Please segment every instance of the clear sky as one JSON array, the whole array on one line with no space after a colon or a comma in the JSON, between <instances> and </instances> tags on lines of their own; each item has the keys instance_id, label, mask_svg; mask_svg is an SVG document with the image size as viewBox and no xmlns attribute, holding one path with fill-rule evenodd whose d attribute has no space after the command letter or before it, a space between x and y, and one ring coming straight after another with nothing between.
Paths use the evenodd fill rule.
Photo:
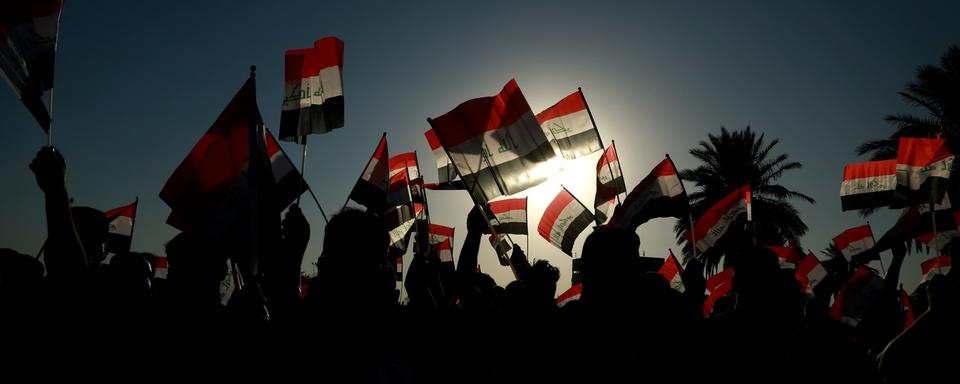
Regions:
<instances>
[{"instance_id":1,"label":"clear sky","mask_svg":"<svg viewBox=\"0 0 960 384\"><path fill-rule=\"evenodd\" d=\"M852 150L863 141L888 135L892 128L881 120L885 114L912 111L897 95L919 65L936 63L950 44L960 43L960 2L940 1L669 2L556 1L520 4L516 1L450 2L285 1L113 2L68 0L62 16L55 87L54 142L68 160L68 184L77 204L107 209L141 199L132 248L162 254L164 243L176 233L163 222L169 210L157 196L165 181L247 77L249 64L258 65L258 101L268 127L278 128L283 88L283 50L310 46L316 38L334 34L345 41L344 82L347 126L330 134L311 137L305 176L329 214L340 208L384 130L393 154L416 149L428 181L435 180L434 161L422 133L427 129L425 118L443 114L466 99L494 94L511 78L516 78L535 113L582 86L605 141L616 139L628 187L632 187L668 152L680 169L697 166L687 151L721 126L734 130L748 126L782 142L777 148L805 166L787 174L781 183L816 198L817 205L797 204L810 230L801 245L818 253L843 229L864 223L856 213L841 213L838 194L843 164L859 161ZM11 90L0 90L0 179L4 180L0 211L0 246L35 255L45 238L42 197L27 166L46 138ZM588 204L592 201L596 155L566 164L566 173L530 191L530 255L550 260L561 269L560 290L569 286L570 260L534 233L543 209L562 184ZM470 199L462 192L435 192L429 196L434 222L457 227L456 251L463 239ZM673 244L672 219L657 219L638 229L646 256L663 256ZM314 232L303 267L311 273L322 243L323 223L315 206L304 204ZM508 268L498 266L491 248L481 247L481 267L504 285L511 279ZM902 273L906 288L918 284L920 254L909 257ZM897 212L885 211L869 218L877 238L892 225ZM300 153L297 145L283 144L289 154Z\"/></svg>"}]
</instances>

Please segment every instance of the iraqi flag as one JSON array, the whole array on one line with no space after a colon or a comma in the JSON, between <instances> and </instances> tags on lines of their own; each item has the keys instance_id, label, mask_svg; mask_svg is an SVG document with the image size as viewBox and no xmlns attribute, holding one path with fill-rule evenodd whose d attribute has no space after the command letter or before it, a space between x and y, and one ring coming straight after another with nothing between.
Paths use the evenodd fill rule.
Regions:
<instances>
[{"instance_id":1,"label":"iraqi flag","mask_svg":"<svg viewBox=\"0 0 960 384\"><path fill-rule=\"evenodd\" d=\"M577 283L572 285L571 287L556 298L556 302L558 307L562 307L571 302L579 300L581 296L582 288L582 284Z\"/></svg>"},{"instance_id":2,"label":"iraqi flag","mask_svg":"<svg viewBox=\"0 0 960 384\"><path fill-rule=\"evenodd\" d=\"M131 204L119 207L106 211L104 214L109 223L107 236L105 243L105 252L110 253L118 254L130 252L134 224L138 202L138 198Z\"/></svg>"},{"instance_id":3,"label":"iraqi flag","mask_svg":"<svg viewBox=\"0 0 960 384\"><path fill-rule=\"evenodd\" d=\"M487 204L489 211L493 216L490 221L490 226L485 229L483 233L488 233L491 226L495 232L499 234L511 234L528 235L527 222L527 198L510 198L500 200L492 201Z\"/></svg>"},{"instance_id":4,"label":"iraqi flag","mask_svg":"<svg viewBox=\"0 0 960 384\"><path fill-rule=\"evenodd\" d=\"M452 266L454 262L452 253L453 249L452 244L450 239L447 239L437 244L431 245L432 249L437 255L441 263L444 263Z\"/></svg>"},{"instance_id":5,"label":"iraqi flag","mask_svg":"<svg viewBox=\"0 0 960 384\"><path fill-rule=\"evenodd\" d=\"M916 237L916 239L934 249L938 253L946 247L952 239L960 235L960 211L954 211L949 200L949 194L944 194L940 203L933 205L932 210L929 204L923 204L916 207L921 216L920 223L918 230L920 233ZM935 220L937 232L934 232L933 221Z\"/></svg>"},{"instance_id":6,"label":"iraqi flag","mask_svg":"<svg viewBox=\"0 0 960 384\"><path fill-rule=\"evenodd\" d=\"M429 225L429 235L430 233L429 241L431 245L441 244L444 241L449 240L452 248L455 231L455 228L431 223Z\"/></svg>"},{"instance_id":7,"label":"iraqi flag","mask_svg":"<svg viewBox=\"0 0 960 384\"><path fill-rule=\"evenodd\" d=\"M671 159L667 157L662 161L629 193L621 206L613 212L613 216L607 225L635 230L638 226L653 218L662 217L681 217L689 213L689 204L685 191ZM749 196L749 188L746 195Z\"/></svg>"},{"instance_id":8,"label":"iraqi flag","mask_svg":"<svg viewBox=\"0 0 960 384\"><path fill-rule=\"evenodd\" d=\"M168 260L166 256L158 256L154 263L154 279L166 279L168 274Z\"/></svg>"},{"instance_id":9,"label":"iraqi flag","mask_svg":"<svg viewBox=\"0 0 960 384\"><path fill-rule=\"evenodd\" d=\"M465 185L459 180L457 180L458 176L456 168L450 160L446 152L442 146L433 129L431 129L425 132L425 136L437 163L438 171L438 183L434 184L427 184L427 189L440 190L452 190L465 189Z\"/></svg>"},{"instance_id":10,"label":"iraqi flag","mask_svg":"<svg viewBox=\"0 0 960 384\"><path fill-rule=\"evenodd\" d=\"M851 228L844 231L840 234L833 238L833 242L841 252L848 262L852 260L855 256L873 248L876 243L869 224Z\"/></svg>"},{"instance_id":11,"label":"iraqi flag","mask_svg":"<svg viewBox=\"0 0 960 384\"><path fill-rule=\"evenodd\" d=\"M582 92L578 90L564 98L549 108L536 115L537 120L551 144L566 159L573 159L604 149L597 129L594 125L589 110Z\"/></svg>"},{"instance_id":12,"label":"iraqi flag","mask_svg":"<svg viewBox=\"0 0 960 384\"><path fill-rule=\"evenodd\" d=\"M658 272L670 283L671 288L682 293L686 290L682 280L682 276L683 270L682 266L671 251L669 255L665 260L663 265L660 268Z\"/></svg>"},{"instance_id":13,"label":"iraqi flag","mask_svg":"<svg viewBox=\"0 0 960 384\"><path fill-rule=\"evenodd\" d=\"M827 271L822 265L817 257L813 253L808 251L807 255L798 263L795 273L795 278L801 285L802 292L811 297L815 288L827 275Z\"/></svg>"},{"instance_id":14,"label":"iraqi flag","mask_svg":"<svg viewBox=\"0 0 960 384\"><path fill-rule=\"evenodd\" d=\"M222 227L231 222L244 207L247 199L249 184L247 179L250 150L250 130L262 122L256 100L254 78L245 83L207 131L199 140L166 182L159 196L172 210L167 223L181 230ZM284 209L307 188L292 163L269 133L264 130L264 143L275 183L272 195L276 200L278 210Z\"/></svg>"},{"instance_id":15,"label":"iraqi flag","mask_svg":"<svg viewBox=\"0 0 960 384\"><path fill-rule=\"evenodd\" d=\"M897 221L876 243L874 247L877 253L889 249L898 242L904 242L917 236L925 232L923 228L930 225L929 216L925 222L922 217L917 206L907 208L903 211Z\"/></svg>"},{"instance_id":16,"label":"iraqi flag","mask_svg":"<svg viewBox=\"0 0 960 384\"><path fill-rule=\"evenodd\" d=\"M388 163L389 158L386 138L386 134L384 133L360 177L357 181L348 198L364 206L369 210L378 214L384 212L387 199L387 193L389 168Z\"/></svg>"},{"instance_id":17,"label":"iraqi flag","mask_svg":"<svg viewBox=\"0 0 960 384\"><path fill-rule=\"evenodd\" d=\"M695 237L691 239L689 234L687 240L692 241L698 251L704 252L720 240L741 214L746 213L746 221L752 221L751 202L751 192L749 184L734 191L716 203L701 216L695 223L693 233Z\"/></svg>"},{"instance_id":18,"label":"iraqi flag","mask_svg":"<svg viewBox=\"0 0 960 384\"><path fill-rule=\"evenodd\" d=\"M497 197L514 194L540 184L556 172L556 165L552 161L556 156L515 80L510 80L498 95L467 100L449 112L429 121L439 141L445 149L458 172L476 202L486 202Z\"/></svg>"},{"instance_id":19,"label":"iraqi flag","mask_svg":"<svg viewBox=\"0 0 960 384\"><path fill-rule=\"evenodd\" d=\"M801 260L801 255L794 246L765 246L776 255L779 265L781 269L795 269L797 265Z\"/></svg>"},{"instance_id":20,"label":"iraqi flag","mask_svg":"<svg viewBox=\"0 0 960 384\"><path fill-rule=\"evenodd\" d=\"M610 216L616 206L618 200L618 196L626 194L626 188L621 170L615 145L615 143L611 143L611 146L606 149L598 161L596 168L597 173L595 203L595 214L598 225L602 225Z\"/></svg>"},{"instance_id":21,"label":"iraqi flag","mask_svg":"<svg viewBox=\"0 0 960 384\"><path fill-rule=\"evenodd\" d=\"M281 109L280 140L305 143L306 135L313 133L323 134L344 126L344 106L342 80L343 52L344 43L336 37L326 37L314 42L313 48L286 50L284 67L285 95Z\"/></svg>"},{"instance_id":22,"label":"iraqi flag","mask_svg":"<svg viewBox=\"0 0 960 384\"><path fill-rule=\"evenodd\" d=\"M21 100L45 132L49 131L51 117L42 100L43 93L54 88L54 67L61 11L63 6L63 0L4 0L0 5L0 77Z\"/></svg>"},{"instance_id":23,"label":"iraqi flag","mask_svg":"<svg viewBox=\"0 0 960 384\"><path fill-rule=\"evenodd\" d=\"M944 139L900 138L897 157L896 170L897 187L894 201L890 208L900 208L913 205L939 202L947 188L950 175L953 165L954 155L948 148Z\"/></svg>"},{"instance_id":24,"label":"iraqi flag","mask_svg":"<svg viewBox=\"0 0 960 384\"><path fill-rule=\"evenodd\" d=\"M937 256L926 260L921 263L922 281L925 282L930 280L936 275L945 275L950 271L952 262L950 256Z\"/></svg>"},{"instance_id":25,"label":"iraqi flag","mask_svg":"<svg viewBox=\"0 0 960 384\"><path fill-rule=\"evenodd\" d=\"M400 256L406 253L409 241L409 235L415 223L415 218L412 213L409 205L399 205L389 208L384 215L384 224L388 231L389 243L389 254L395 257Z\"/></svg>"},{"instance_id":26,"label":"iraqi flag","mask_svg":"<svg viewBox=\"0 0 960 384\"><path fill-rule=\"evenodd\" d=\"M547 207L542 216L538 226L538 233L550 243L558 247L568 256L572 256L573 247L577 238L594 220L592 213L564 187Z\"/></svg>"},{"instance_id":27,"label":"iraqi flag","mask_svg":"<svg viewBox=\"0 0 960 384\"><path fill-rule=\"evenodd\" d=\"M873 304L881 298L885 284L883 279L863 265L857 269L836 298L829 313L832 318L845 324L855 327Z\"/></svg>"},{"instance_id":28,"label":"iraqi flag","mask_svg":"<svg viewBox=\"0 0 960 384\"><path fill-rule=\"evenodd\" d=\"M709 317L712 314L714 306L717 300L725 296L733 290L732 281L734 274L734 268L727 268L707 279L706 284L707 297L703 304L703 313L705 317Z\"/></svg>"},{"instance_id":29,"label":"iraqi flag","mask_svg":"<svg viewBox=\"0 0 960 384\"><path fill-rule=\"evenodd\" d=\"M488 240L498 256L498 260L501 266L506 266L510 265L509 254L512 248L508 241L507 235L503 234L491 234L488 238Z\"/></svg>"},{"instance_id":30,"label":"iraqi flag","mask_svg":"<svg viewBox=\"0 0 960 384\"><path fill-rule=\"evenodd\" d=\"M849 164L844 167L843 180L840 191L842 210L845 211L888 206L893 201L895 192L897 188L897 160L882 160L861 163Z\"/></svg>"},{"instance_id":31,"label":"iraqi flag","mask_svg":"<svg viewBox=\"0 0 960 384\"><path fill-rule=\"evenodd\" d=\"M389 174L391 189L390 194L393 194L393 186L396 181L402 180L409 192L409 197L410 201L423 202L424 198L423 183L419 168L416 151L404 153L390 157L389 164ZM389 201L395 201L392 197Z\"/></svg>"}]
</instances>

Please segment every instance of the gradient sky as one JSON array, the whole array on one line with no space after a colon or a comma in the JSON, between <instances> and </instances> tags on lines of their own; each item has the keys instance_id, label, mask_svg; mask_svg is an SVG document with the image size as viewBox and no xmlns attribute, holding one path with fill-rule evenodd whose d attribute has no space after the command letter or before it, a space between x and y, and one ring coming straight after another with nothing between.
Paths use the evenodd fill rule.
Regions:
<instances>
[{"instance_id":1,"label":"gradient sky","mask_svg":"<svg viewBox=\"0 0 960 384\"><path fill-rule=\"evenodd\" d=\"M68 1L62 17L55 86L54 142L68 160L68 187L77 204L107 209L141 199L132 249L163 254L163 245L176 231L163 223L169 210L156 196L168 177L246 79L250 63L258 66L258 99L268 127L278 128L283 88L283 50L310 46L316 38L334 34L345 41L344 87L347 126L330 134L311 137L305 175L329 215L339 209L384 130L393 154L416 149L428 181L436 179L434 160L422 135L428 118L442 114L466 99L494 94L511 78L516 78L535 113L582 86L605 142L616 139L627 184L631 188L668 152L680 169L697 166L687 151L722 126L736 130L748 125L781 142L777 149L803 164L803 169L787 173L781 183L816 198L817 205L796 204L810 230L801 243L818 253L843 229L864 223L855 212L841 213L838 191L843 164L859 161L852 150L863 141L888 135L892 128L881 120L885 114L913 111L896 95L913 76L916 66L935 63L951 44L960 43L960 2L818 2L652 2L550 1L549 6L512 1L446 2L287 1L141 2ZM42 196L27 166L46 138L11 90L0 90L0 177L5 183L0 204L0 246L35 255L45 238ZM592 203L595 155L564 164L568 172L522 195L530 195L530 256L548 259L561 269L560 291L569 286L570 259L534 233L542 211L562 183L583 201ZM465 216L472 203L464 192L437 192L429 195L433 222L457 227L457 253L465 233ZM672 219L657 219L638 229L646 256L664 256L673 243ZM314 232L303 267L309 274L322 245L324 224L315 205L303 203ZM509 269L498 265L490 246L481 247L481 267L504 285L511 280ZM919 261L927 255L909 255L902 276L908 290L919 282ZM877 238L891 226L898 213L887 210L869 218ZM300 154L297 145L283 144L289 154Z\"/></svg>"}]
</instances>

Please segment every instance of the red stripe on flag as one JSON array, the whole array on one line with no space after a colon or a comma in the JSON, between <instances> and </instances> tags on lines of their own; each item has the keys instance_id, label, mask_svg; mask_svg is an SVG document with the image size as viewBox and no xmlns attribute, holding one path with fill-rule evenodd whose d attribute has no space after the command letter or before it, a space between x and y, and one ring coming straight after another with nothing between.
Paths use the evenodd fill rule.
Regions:
<instances>
[{"instance_id":1,"label":"red stripe on flag","mask_svg":"<svg viewBox=\"0 0 960 384\"><path fill-rule=\"evenodd\" d=\"M896 164L904 164L909 166L924 167L938 160L941 160L953 154L946 147L944 139L909 138L905 137L900 137L899 142Z\"/></svg>"},{"instance_id":2,"label":"red stripe on flag","mask_svg":"<svg viewBox=\"0 0 960 384\"><path fill-rule=\"evenodd\" d=\"M508 199L493 201L489 202L488 205L492 213L496 214L514 210L526 210L527 198L514 198L512 199Z\"/></svg>"},{"instance_id":3,"label":"red stripe on flag","mask_svg":"<svg viewBox=\"0 0 960 384\"><path fill-rule=\"evenodd\" d=\"M896 175L897 160L883 160L881 161L875 161L849 164L844 167L843 180L849 180L870 177Z\"/></svg>"},{"instance_id":4,"label":"red stripe on flag","mask_svg":"<svg viewBox=\"0 0 960 384\"><path fill-rule=\"evenodd\" d=\"M542 124L546 121L559 117L586 110L587 108L580 91L575 91L547 109L536 115L538 123Z\"/></svg>"},{"instance_id":5,"label":"red stripe on flag","mask_svg":"<svg viewBox=\"0 0 960 384\"><path fill-rule=\"evenodd\" d=\"M441 148L441 144L439 140L436 135L435 131L432 129L428 129L424 134L432 151Z\"/></svg>"},{"instance_id":6,"label":"red stripe on flag","mask_svg":"<svg viewBox=\"0 0 960 384\"><path fill-rule=\"evenodd\" d=\"M834 244L841 250L845 249L850 244L854 242L859 241L865 238L872 238L873 235L869 225L864 225L845 230L845 231L833 238Z\"/></svg>"},{"instance_id":7,"label":"red stripe on flag","mask_svg":"<svg viewBox=\"0 0 960 384\"><path fill-rule=\"evenodd\" d=\"M532 112L516 81L512 78L497 95L472 99L462 103L452 110L434 119L433 126L437 132L437 136L443 136L442 142L449 148L456 146L487 131L492 131L513 124L526 114Z\"/></svg>"},{"instance_id":8,"label":"red stripe on flag","mask_svg":"<svg viewBox=\"0 0 960 384\"><path fill-rule=\"evenodd\" d=\"M564 188L558 194L545 210L538 226L538 232L547 239L550 239L550 235L553 229L555 222L566 207L574 201L574 197Z\"/></svg>"},{"instance_id":9,"label":"red stripe on flag","mask_svg":"<svg viewBox=\"0 0 960 384\"><path fill-rule=\"evenodd\" d=\"M716 203L695 222L694 233L697 240L705 239L708 232L715 227L724 216L728 212L742 201L745 200L749 207L751 199L750 186L746 185L731 193Z\"/></svg>"},{"instance_id":10,"label":"red stripe on flag","mask_svg":"<svg viewBox=\"0 0 960 384\"><path fill-rule=\"evenodd\" d=\"M335 66L343 67L343 60L344 44L342 40L331 36L314 41L314 50L317 56L317 64L319 69L322 69Z\"/></svg>"}]
</instances>

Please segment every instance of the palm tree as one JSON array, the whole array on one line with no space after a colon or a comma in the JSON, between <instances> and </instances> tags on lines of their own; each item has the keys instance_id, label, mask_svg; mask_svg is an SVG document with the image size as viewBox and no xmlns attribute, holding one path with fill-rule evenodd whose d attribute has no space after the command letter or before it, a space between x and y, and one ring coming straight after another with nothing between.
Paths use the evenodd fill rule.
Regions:
<instances>
[{"instance_id":1,"label":"palm tree","mask_svg":"<svg viewBox=\"0 0 960 384\"><path fill-rule=\"evenodd\" d=\"M745 184L751 184L754 237L759 245L780 245L789 240L797 241L808 229L789 200L798 200L815 204L815 199L775 183L788 171L802 168L799 162L789 161L786 154L775 155L771 152L780 140L775 139L767 143L763 134L758 134L748 126L745 130L730 132L722 126L720 135L708 134L708 141L701 141L697 147L690 150L690 154L704 163L695 169L684 169L679 174L682 179L694 182L699 190L689 194L692 217L699 217L719 200ZM736 251L744 249L752 243L741 228L730 228L725 236L726 240L703 255L705 269L715 271L722 257L730 256ZM679 244L683 245L685 259L692 256L690 245L685 240L690 223L688 218L680 218L674 228Z\"/></svg>"},{"instance_id":2,"label":"palm tree","mask_svg":"<svg viewBox=\"0 0 960 384\"><path fill-rule=\"evenodd\" d=\"M921 114L890 114L883 119L895 127L895 131L887 138L867 141L856 148L856 153L862 156L870 153L872 160L880 160L896 158L899 137L932 137L939 135L946 140L951 150L956 154L960 148L960 47L951 45L941 59L940 66L930 65L923 65L916 70L916 81L907 84L906 89L898 93L907 103L922 110Z\"/></svg>"}]
</instances>

